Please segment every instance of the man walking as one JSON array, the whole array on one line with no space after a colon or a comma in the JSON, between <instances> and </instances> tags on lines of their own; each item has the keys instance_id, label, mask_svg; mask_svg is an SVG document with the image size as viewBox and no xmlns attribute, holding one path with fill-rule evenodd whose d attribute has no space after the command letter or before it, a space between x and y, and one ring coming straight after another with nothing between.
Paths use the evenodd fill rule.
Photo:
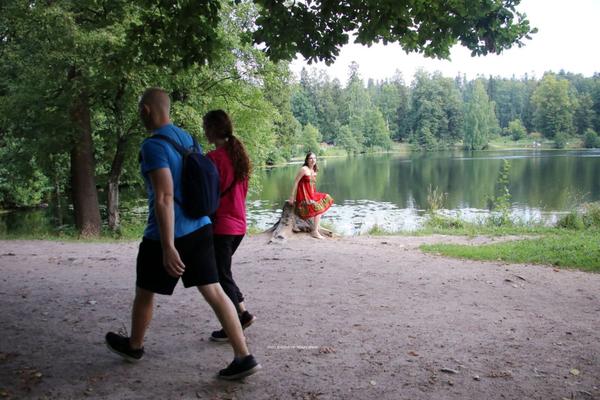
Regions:
<instances>
[{"instance_id":1,"label":"man walking","mask_svg":"<svg viewBox=\"0 0 600 400\"><path fill-rule=\"evenodd\" d=\"M131 337L126 337L112 332L106 333L106 343L109 349L129 361L139 361L144 353L144 336L153 314L154 294L172 295L180 276L186 288L196 286L214 311L227 335L234 352L234 359L228 367L220 371L218 377L225 379L237 379L256 373L261 367L248 350L240 323L234 306L219 284L214 252L212 227L209 217L191 218L184 213L181 207L183 158L172 144L158 138L145 139L141 149L141 168L148 194L149 213L148 220L137 258L136 292L132 310ZM166 136L186 148L193 147L194 141L187 132L172 124L170 120L170 98L162 89L152 88L145 91L139 103L140 116L147 129L154 135Z\"/></svg>"}]
</instances>

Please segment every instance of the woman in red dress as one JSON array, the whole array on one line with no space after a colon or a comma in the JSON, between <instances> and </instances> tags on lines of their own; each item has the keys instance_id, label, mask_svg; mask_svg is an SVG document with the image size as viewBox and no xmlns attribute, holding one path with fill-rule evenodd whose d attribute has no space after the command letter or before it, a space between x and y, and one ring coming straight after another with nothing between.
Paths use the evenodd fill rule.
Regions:
<instances>
[{"instance_id":1,"label":"woman in red dress","mask_svg":"<svg viewBox=\"0 0 600 400\"><path fill-rule=\"evenodd\" d=\"M330 208L333 203L333 199L329 194L316 192L316 178L318 170L315 153L308 153L306 157L303 165L296 176L293 186L292 193L288 201L295 206L295 213L303 219L314 218L312 236L319 239L323 239L323 237L319 232L319 226L321 215Z\"/></svg>"}]
</instances>

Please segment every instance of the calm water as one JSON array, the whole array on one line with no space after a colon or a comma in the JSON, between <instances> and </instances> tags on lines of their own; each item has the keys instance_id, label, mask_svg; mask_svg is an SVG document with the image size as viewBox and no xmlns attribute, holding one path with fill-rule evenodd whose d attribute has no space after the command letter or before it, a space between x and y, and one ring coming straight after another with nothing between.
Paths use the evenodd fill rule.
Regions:
<instances>
[{"instance_id":1,"label":"calm water","mask_svg":"<svg viewBox=\"0 0 600 400\"><path fill-rule=\"evenodd\" d=\"M513 219L528 222L553 223L561 213L584 201L600 201L600 151L564 151L518 150L490 152L445 152L404 155L377 155L346 158L319 159L320 172L317 182L317 191L330 193L335 198L335 204L322 219L342 234L356 234L365 232L375 225L387 230L415 230L423 223L429 185L447 194L442 212L470 221L481 221L488 217L487 197L493 196L503 158L511 161L510 184L513 205L512 210ZM260 189L249 195L248 208L249 223L261 229L268 227L277 220L283 201L289 197L292 182L300 164L255 171L260 180ZM52 205L48 209L16 212L0 215L0 234L12 232L46 232L55 229L58 224L69 224L72 220L68 207L63 207L61 218L57 218L56 208ZM144 219L145 203L137 190L124 194L125 215L130 218Z\"/></svg>"},{"instance_id":2,"label":"calm water","mask_svg":"<svg viewBox=\"0 0 600 400\"><path fill-rule=\"evenodd\" d=\"M493 195L504 158L511 162L510 183L513 204L512 211L513 219L528 222L554 223L558 215L584 201L600 201L600 151L561 151L519 150L488 152L445 152L405 155L379 155L319 160L320 170L317 185L317 191L331 193L336 203L322 219L344 234L353 234L365 232L375 225L388 230L414 230L423 223L429 185L447 194L442 213L475 222L489 217L486 198ZM291 191L291 183L299 164L260 172L263 191L250 197L249 218L255 226L266 227L277 219L278 209Z\"/></svg>"}]
</instances>

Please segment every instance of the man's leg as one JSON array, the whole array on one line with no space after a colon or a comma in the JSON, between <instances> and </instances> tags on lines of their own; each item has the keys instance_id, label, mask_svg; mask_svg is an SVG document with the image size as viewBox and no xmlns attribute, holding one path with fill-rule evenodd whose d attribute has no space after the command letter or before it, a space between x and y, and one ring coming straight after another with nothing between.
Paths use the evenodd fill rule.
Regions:
<instances>
[{"instance_id":1,"label":"man's leg","mask_svg":"<svg viewBox=\"0 0 600 400\"><path fill-rule=\"evenodd\" d=\"M136 294L132 309L132 314L131 331L130 344L133 349L138 349L143 347L145 333L153 316L153 305L154 293L136 286Z\"/></svg>"},{"instance_id":2,"label":"man's leg","mask_svg":"<svg viewBox=\"0 0 600 400\"><path fill-rule=\"evenodd\" d=\"M146 330L152 318L154 293L147 290L136 287L136 293L132 309L131 337L112 332L108 332L105 338L108 348L128 361L133 362L139 361L143 357L144 353L143 343Z\"/></svg>"},{"instance_id":3,"label":"man's leg","mask_svg":"<svg viewBox=\"0 0 600 400\"><path fill-rule=\"evenodd\" d=\"M233 348L236 357L242 358L250 354L248 350L239 319L235 308L232 302L227 296L218 282L213 284L203 285L198 287L200 292L212 308L219 320Z\"/></svg>"}]
</instances>

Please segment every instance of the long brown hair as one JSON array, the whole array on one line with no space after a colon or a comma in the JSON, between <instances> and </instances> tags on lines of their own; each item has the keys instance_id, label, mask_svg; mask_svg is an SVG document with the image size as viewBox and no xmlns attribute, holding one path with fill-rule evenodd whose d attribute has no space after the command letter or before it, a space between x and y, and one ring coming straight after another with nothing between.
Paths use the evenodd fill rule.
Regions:
<instances>
[{"instance_id":1,"label":"long brown hair","mask_svg":"<svg viewBox=\"0 0 600 400\"><path fill-rule=\"evenodd\" d=\"M203 118L203 124L206 131L211 133L209 139L220 139L225 140L225 148L232 162L234 170L234 181L241 181L248 179L251 171L251 164L248 155L242 142L233 135L233 126L231 120L226 112L222 110L212 110L205 114Z\"/></svg>"},{"instance_id":2,"label":"long brown hair","mask_svg":"<svg viewBox=\"0 0 600 400\"><path fill-rule=\"evenodd\" d=\"M312 152L308 152L305 158L305 160L303 166L307 166L308 168L308 161L311 155L315 155L316 158L316 154ZM318 167L316 161L313 167L313 171L316 172L318 172Z\"/></svg>"}]
</instances>

